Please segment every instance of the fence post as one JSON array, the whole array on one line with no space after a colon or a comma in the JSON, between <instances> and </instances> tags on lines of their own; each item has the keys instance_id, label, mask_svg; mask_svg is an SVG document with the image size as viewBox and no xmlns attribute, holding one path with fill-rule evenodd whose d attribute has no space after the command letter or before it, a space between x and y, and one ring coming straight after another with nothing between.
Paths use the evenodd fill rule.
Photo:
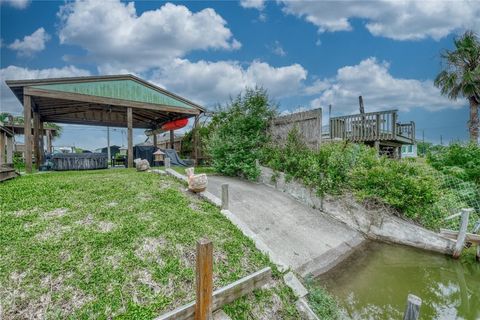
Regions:
<instances>
[{"instance_id":1,"label":"fence post","mask_svg":"<svg viewBox=\"0 0 480 320\"><path fill-rule=\"evenodd\" d=\"M229 208L229 195L228 184L222 184L221 186L222 190L221 201L221 209L228 210Z\"/></svg>"},{"instance_id":2,"label":"fence post","mask_svg":"<svg viewBox=\"0 0 480 320\"><path fill-rule=\"evenodd\" d=\"M169 169L171 166L170 158L168 157L167 156L164 160L164 163L165 169Z\"/></svg>"},{"instance_id":3,"label":"fence post","mask_svg":"<svg viewBox=\"0 0 480 320\"><path fill-rule=\"evenodd\" d=\"M212 319L213 281L213 245L211 241L205 238L197 241L196 273L196 293L195 316L195 320L208 320Z\"/></svg>"},{"instance_id":4,"label":"fence post","mask_svg":"<svg viewBox=\"0 0 480 320\"><path fill-rule=\"evenodd\" d=\"M459 258L463 249L466 237L467 230L469 217L470 212L474 210L472 209L462 209L461 218L460 229L457 238L455 248L453 254L453 258L457 259L458 258Z\"/></svg>"},{"instance_id":5,"label":"fence post","mask_svg":"<svg viewBox=\"0 0 480 320\"><path fill-rule=\"evenodd\" d=\"M422 302L421 298L418 297L412 294L408 294L407 303L407 307L406 307L404 315L403 320L417 320L419 317L420 313L420 309Z\"/></svg>"}]
</instances>

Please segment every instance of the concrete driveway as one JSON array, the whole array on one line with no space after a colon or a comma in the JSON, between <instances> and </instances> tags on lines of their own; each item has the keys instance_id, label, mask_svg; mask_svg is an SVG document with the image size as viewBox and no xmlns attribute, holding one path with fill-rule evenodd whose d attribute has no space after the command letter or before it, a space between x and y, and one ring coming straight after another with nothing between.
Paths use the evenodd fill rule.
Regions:
<instances>
[{"instance_id":1,"label":"concrete driveway","mask_svg":"<svg viewBox=\"0 0 480 320\"><path fill-rule=\"evenodd\" d=\"M299 202L290 196L265 185L253 183L236 178L217 176L208 176L208 191L220 198L221 194L221 184L228 183L229 187L230 205L229 209L235 216L252 230L269 248L275 254L271 258L277 263L288 265L302 276L311 275L315 276L326 271L340 262L350 254L354 248L363 242L364 238L360 233L337 221L330 218L318 210L309 207Z\"/></svg>"}]
</instances>

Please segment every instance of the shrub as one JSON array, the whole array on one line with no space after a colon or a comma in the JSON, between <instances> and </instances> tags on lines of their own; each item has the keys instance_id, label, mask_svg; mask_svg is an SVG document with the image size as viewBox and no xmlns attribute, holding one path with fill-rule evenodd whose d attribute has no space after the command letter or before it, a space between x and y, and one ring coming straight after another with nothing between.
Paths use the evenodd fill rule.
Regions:
<instances>
[{"instance_id":1,"label":"shrub","mask_svg":"<svg viewBox=\"0 0 480 320\"><path fill-rule=\"evenodd\" d=\"M452 175L465 181L472 181L479 185L480 185L480 147L474 143L466 144L454 143L447 147L443 147L428 153L427 160L434 168L445 173Z\"/></svg>"},{"instance_id":2,"label":"shrub","mask_svg":"<svg viewBox=\"0 0 480 320\"><path fill-rule=\"evenodd\" d=\"M445 224L444 217L463 207L474 207L478 209L478 188L471 182L461 180L460 177L470 177L465 168L453 166L443 172L439 172L425 163L419 162L414 159L395 160L384 157L378 157L375 149L365 146L344 142L324 144L317 150L309 150L301 139L298 131L295 127L288 135L287 143L283 146L269 144L263 150L261 159L264 164L275 170L284 172L287 179L295 179L316 190L319 195L326 194L340 194L349 190L362 199L373 199L389 205L405 216L414 220L429 228L435 229ZM458 160L452 163L458 165L462 161Z\"/></svg>"},{"instance_id":3,"label":"shrub","mask_svg":"<svg viewBox=\"0 0 480 320\"><path fill-rule=\"evenodd\" d=\"M259 174L259 170L255 164L255 160L259 158L261 149L268 141L269 137L267 133L268 124L271 119L276 113L276 107L269 99L265 90L257 88L246 90L245 94L241 94L228 105L218 109L212 119L212 131L207 144L209 153L212 158L212 164L216 171L231 176L242 176L252 180L256 179Z\"/></svg>"}]
</instances>

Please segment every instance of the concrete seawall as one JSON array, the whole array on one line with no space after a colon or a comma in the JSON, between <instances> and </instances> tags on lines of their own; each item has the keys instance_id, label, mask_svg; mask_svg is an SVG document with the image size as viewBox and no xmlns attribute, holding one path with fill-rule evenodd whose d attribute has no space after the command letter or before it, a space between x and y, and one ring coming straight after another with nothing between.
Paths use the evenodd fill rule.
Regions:
<instances>
[{"instance_id":1,"label":"concrete seawall","mask_svg":"<svg viewBox=\"0 0 480 320\"><path fill-rule=\"evenodd\" d=\"M297 181L287 181L284 173L276 172L269 168L261 166L261 174L259 179L261 183L286 193L303 203L322 212L360 232L370 239L406 245L431 251L447 254L452 254L455 242L436 233L390 213L384 208L369 209L361 204L351 195L344 195L337 197L331 196L327 196L323 198L318 197L315 190L307 188Z\"/></svg>"}]
</instances>

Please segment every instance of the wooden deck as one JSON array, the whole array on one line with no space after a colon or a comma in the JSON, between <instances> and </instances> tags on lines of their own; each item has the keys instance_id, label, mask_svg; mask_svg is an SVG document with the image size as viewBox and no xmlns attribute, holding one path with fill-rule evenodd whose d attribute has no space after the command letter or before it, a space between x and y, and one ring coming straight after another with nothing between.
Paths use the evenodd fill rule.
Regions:
<instances>
[{"instance_id":1,"label":"wooden deck","mask_svg":"<svg viewBox=\"0 0 480 320\"><path fill-rule=\"evenodd\" d=\"M0 167L0 182L10 179L14 178L18 175L17 174L14 168L6 167L7 166L4 166Z\"/></svg>"},{"instance_id":2,"label":"wooden deck","mask_svg":"<svg viewBox=\"0 0 480 320\"><path fill-rule=\"evenodd\" d=\"M329 138L333 140L340 139L355 142L361 142L370 143L378 142L384 145L389 145L396 146L406 144L415 144L415 123L413 122L403 124L398 122L397 110L390 110L384 111L335 117L330 119L330 127Z\"/></svg>"}]
</instances>

